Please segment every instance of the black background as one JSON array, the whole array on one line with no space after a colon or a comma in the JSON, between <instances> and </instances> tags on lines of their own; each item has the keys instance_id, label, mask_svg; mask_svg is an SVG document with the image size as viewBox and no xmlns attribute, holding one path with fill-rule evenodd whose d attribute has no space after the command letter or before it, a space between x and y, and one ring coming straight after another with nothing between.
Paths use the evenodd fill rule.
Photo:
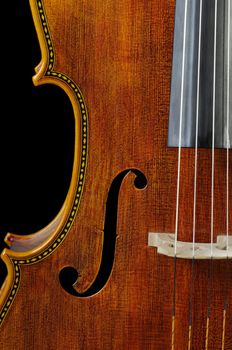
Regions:
<instances>
[{"instance_id":1,"label":"black background","mask_svg":"<svg viewBox=\"0 0 232 350\"><path fill-rule=\"evenodd\" d=\"M34 69L40 61L41 54L31 14L28 0L18 0L11 2L3 2L1 13L9 18L2 23L1 58L1 102L0 127L0 251L4 246L3 239L7 232L22 234L30 234L46 226L58 213L65 199L70 181L73 162L74 128L74 119L71 104L66 94L58 87L51 85L45 85L35 88L32 82L32 77L35 73ZM4 267L0 264L0 278L4 271Z\"/></svg>"}]
</instances>

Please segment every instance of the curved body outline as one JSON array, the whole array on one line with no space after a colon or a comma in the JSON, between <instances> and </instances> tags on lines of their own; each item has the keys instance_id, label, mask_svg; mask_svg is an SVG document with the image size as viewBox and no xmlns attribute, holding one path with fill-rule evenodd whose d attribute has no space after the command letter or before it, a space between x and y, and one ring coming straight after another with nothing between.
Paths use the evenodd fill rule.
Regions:
<instances>
[{"instance_id":1,"label":"curved body outline","mask_svg":"<svg viewBox=\"0 0 232 350\"><path fill-rule=\"evenodd\" d=\"M42 55L41 61L35 69L36 74L33 78L34 85L53 84L63 89L70 99L73 108L75 120L75 147L72 177L68 193L64 203L60 211L53 221L46 227L38 232L28 236L21 236L8 233L4 241L10 246L1 253L1 258L6 265L7 271L7 276L0 291L0 325L2 324L14 300L20 285L20 280L21 276L20 269L20 265L27 265L34 264L44 259L53 253L60 245L63 242L71 227L78 210L85 180L85 176L87 164L88 130L88 115L86 105L82 94L78 86L67 76L64 73L53 70L55 59L55 54L42 0L30 0L30 5Z\"/></svg>"}]
</instances>

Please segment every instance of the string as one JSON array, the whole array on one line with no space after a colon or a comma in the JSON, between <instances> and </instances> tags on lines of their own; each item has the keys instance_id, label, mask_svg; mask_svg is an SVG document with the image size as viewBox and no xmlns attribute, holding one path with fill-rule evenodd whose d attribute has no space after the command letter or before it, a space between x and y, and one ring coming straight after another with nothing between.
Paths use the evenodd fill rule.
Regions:
<instances>
[{"instance_id":1,"label":"string","mask_svg":"<svg viewBox=\"0 0 232 350\"><path fill-rule=\"evenodd\" d=\"M228 31L227 54L227 99L226 97L227 103L227 113L226 111L227 117L227 138L226 136L227 142L227 151L226 149L227 156L226 183L226 237L227 263L227 271L226 276L228 276L229 262L229 167L230 165L229 160L230 138L229 134L230 120L230 112L229 108L230 102L229 96L230 98L230 79L229 81L230 73L230 11L231 9L230 4L230 0L228 0ZM228 290L229 286L227 284L225 299L223 317L222 343L222 350L224 350L225 346L225 335L226 323L226 319L228 304Z\"/></svg>"},{"instance_id":2,"label":"string","mask_svg":"<svg viewBox=\"0 0 232 350\"><path fill-rule=\"evenodd\" d=\"M230 123L230 73L230 23L230 11L231 9L230 4L230 0L228 0L228 40L227 47L228 45L227 54L227 178L226 182L227 184L227 188L226 193L227 191L226 208L226 222L227 248L227 258L229 258L229 164L230 166L229 161L230 139L229 131Z\"/></svg>"},{"instance_id":3,"label":"string","mask_svg":"<svg viewBox=\"0 0 232 350\"><path fill-rule=\"evenodd\" d=\"M175 316L176 294L176 274L177 254L178 232L179 210L180 187L180 182L181 160L181 152L182 132L183 111L184 111L183 105L185 74L185 60L186 42L187 22L188 0L185 1L184 18L184 22L183 43L183 47L182 66L181 85L180 108L180 116L179 135L178 158L178 167L177 186L176 207L175 230L174 254L174 279L173 302L172 325L172 350L176 349L175 348Z\"/></svg>"},{"instance_id":4,"label":"string","mask_svg":"<svg viewBox=\"0 0 232 350\"><path fill-rule=\"evenodd\" d=\"M181 89L180 106L180 116L179 135L178 156L178 168L177 187L176 208L175 230L175 239L174 250L174 254L176 257L177 252L178 230L179 212L179 208L180 186L180 181L181 159L181 152L182 132L183 110L184 85L185 77L185 62L186 40L187 19L188 1L188 0L186 0L185 4L184 23L183 45L182 69Z\"/></svg>"},{"instance_id":5,"label":"string","mask_svg":"<svg viewBox=\"0 0 232 350\"><path fill-rule=\"evenodd\" d=\"M209 275L210 285L208 289L208 312L206 330L206 337L205 350L208 350L208 344L209 326L211 310L211 299L212 289L213 267L213 252L214 230L214 195L215 173L215 126L216 104L216 80L217 52L217 16L218 2L219 1L215 0L215 10L214 33L214 53L213 82L213 103L212 138L212 175L211 182L212 180L211 187L211 255L211 261Z\"/></svg>"},{"instance_id":6,"label":"string","mask_svg":"<svg viewBox=\"0 0 232 350\"><path fill-rule=\"evenodd\" d=\"M214 180L215 174L215 123L216 103L216 69L217 59L216 55L217 43L217 5L218 1L216 0L215 1L215 20L214 27L215 25L214 32L214 58L213 79L213 110L212 131L212 181L211 186L212 184L211 191L211 258L213 258L213 251L214 231L214 188L215 178Z\"/></svg>"},{"instance_id":7,"label":"string","mask_svg":"<svg viewBox=\"0 0 232 350\"><path fill-rule=\"evenodd\" d=\"M194 270L195 254L196 232L196 210L197 188L197 181L198 159L198 143L199 121L199 112L200 90L200 85L201 63L201 53L202 31L202 0L200 0L199 26L198 50L198 59L197 82L197 89L196 112L196 124L195 147L195 159L194 170L194 197L193 220L193 234L192 257L192 267L191 276L190 299L190 303L189 308L190 312L189 321L189 335L188 350L192 349L191 348L192 340L192 333L193 311L193 301L194 279Z\"/></svg>"},{"instance_id":8,"label":"string","mask_svg":"<svg viewBox=\"0 0 232 350\"><path fill-rule=\"evenodd\" d=\"M193 220L193 260L195 256L196 231L196 207L197 187L197 175L198 155L198 141L199 121L199 110L200 90L200 86L201 56L201 49L202 29L202 0L200 0L200 5L199 26L199 35L198 56L198 60L197 91L196 112L196 125L195 146L195 163L194 184L194 199Z\"/></svg>"}]
</instances>

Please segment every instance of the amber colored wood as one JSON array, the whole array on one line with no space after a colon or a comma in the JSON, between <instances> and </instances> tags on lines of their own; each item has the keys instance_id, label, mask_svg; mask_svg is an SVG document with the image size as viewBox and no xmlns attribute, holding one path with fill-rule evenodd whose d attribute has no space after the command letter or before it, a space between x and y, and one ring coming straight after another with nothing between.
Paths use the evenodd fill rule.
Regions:
<instances>
[{"instance_id":1,"label":"amber colored wood","mask_svg":"<svg viewBox=\"0 0 232 350\"><path fill-rule=\"evenodd\" d=\"M120 0L116 1L86 0L43 0L56 54L55 70L65 73L80 86L87 104L89 115L89 147L87 175L80 209L68 237L59 249L44 261L30 266L22 266L22 279L18 295L1 328L0 345L3 350L45 349L96 350L171 350L174 265L173 259L156 254L156 250L147 246L148 232L175 232L175 218L177 169L177 150L167 148L167 138L175 1ZM188 350L190 303L192 308L192 350L205 350L207 318L208 290L211 289L211 314L208 332L208 350L222 350L222 343L224 302L227 295L229 301L226 322L224 350L232 350L232 315L231 262L221 262L196 261L194 265L194 283L191 283L192 261L176 261L176 299L175 342L172 350ZM79 298L71 296L62 289L59 280L59 271L66 266L75 266L80 274L75 288L80 292L86 290L94 280L100 265L106 201L110 185L117 174L127 168L137 168L147 176L148 184L144 190L134 189L134 175L130 174L124 179L119 197L116 252L112 274L106 286L97 294L89 298ZM210 242L211 154L211 150L199 150L197 192L197 241ZM179 232L180 239L192 241L193 211L194 150L183 149L181 159L181 178ZM215 156L215 236L226 231L225 211L226 205L226 151L216 150ZM231 233L232 213L231 209L229 215ZM232 207L232 190L228 201ZM212 268L212 280L208 277ZM192 304L189 302L192 290ZM229 160L232 166L232 153Z\"/></svg>"}]
</instances>

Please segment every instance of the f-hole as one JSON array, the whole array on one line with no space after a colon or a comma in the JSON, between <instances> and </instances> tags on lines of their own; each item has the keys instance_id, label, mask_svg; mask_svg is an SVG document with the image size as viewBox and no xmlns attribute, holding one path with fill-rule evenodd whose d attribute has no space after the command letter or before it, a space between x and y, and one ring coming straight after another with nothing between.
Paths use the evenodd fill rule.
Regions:
<instances>
[{"instance_id":1,"label":"f-hole","mask_svg":"<svg viewBox=\"0 0 232 350\"><path fill-rule=\"evenodd\" d=\"M66 292L74 296L79 297L88 297L92 296L100 291L106 284L111 274L113 267L115 252L117 233L117 222L118 202L119 192L123 181L126 176L129 172L133 172L136 176L134 184L137 189L144 189L147 184L147 180L144 174L140 171L136 169L127 169L116 176L112 183L108 194L108 198L106 204L106 208L104 228L104 240L102 252L102 257L100 267L97 275L94 281L87 291L81 294L77 292L74 286L77 281L78 277L78 272L75 268L71 267L66 267L61 270L59 276L61 285Z\"/></svg>"}]
</instances>

